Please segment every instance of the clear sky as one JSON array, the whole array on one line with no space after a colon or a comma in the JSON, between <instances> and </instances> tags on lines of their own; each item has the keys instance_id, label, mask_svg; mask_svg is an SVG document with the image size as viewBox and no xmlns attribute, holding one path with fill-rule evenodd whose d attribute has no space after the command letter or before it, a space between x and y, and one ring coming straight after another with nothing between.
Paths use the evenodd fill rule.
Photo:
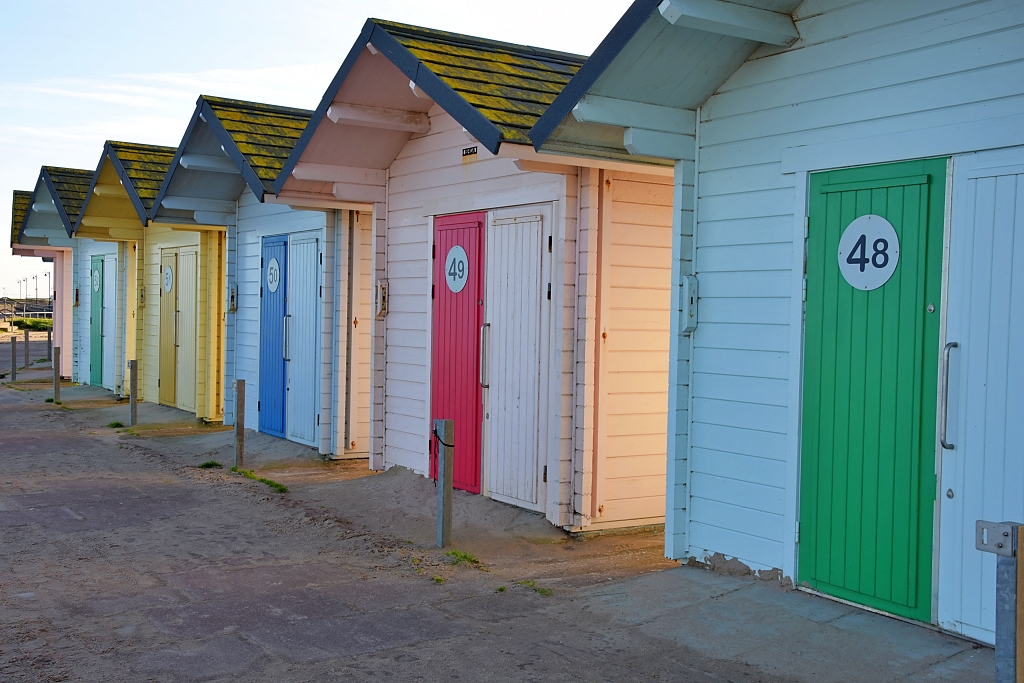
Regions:
<instances>
[{"instance_id":1,"label":"clear sky","mask_svg":"<svg viewBox=\"0 0 1024 683\"><path fill-rule=\"evenodd\" d=\"M41 297L49 265L36 258L12 257L9 244L12 189L32 190L41 165L96 169L105 139L177 146L200 93L314 109L368 16L582 54L592 52L629 5L630 0L477 2L466 0L295 0L288 2L265 0L131 0L24 2L0 1L0 295L19 296L18 279L38 275Z\"/></svg>"}]
</instances>

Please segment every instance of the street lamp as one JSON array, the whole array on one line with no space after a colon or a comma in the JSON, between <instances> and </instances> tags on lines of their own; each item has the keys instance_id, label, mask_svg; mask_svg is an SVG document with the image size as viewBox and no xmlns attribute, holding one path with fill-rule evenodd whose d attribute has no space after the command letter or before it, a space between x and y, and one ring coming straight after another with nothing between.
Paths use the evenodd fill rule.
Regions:
<instances>
[{"instance_id":1,"label":"street lamp","mask_svg":"<svg viewBox=\"0 0 1024 683\"><path fill-rule=\"evenodd\" d=\"M35 295L34 299L36 304L38 304L38 276L33 274L32 278L34 282L35 286Z\"/></svg>"},{"instance_id":2,"label":"street lamp","mask_svg":"<svg viewBox=\"0 0 1024 683\"><path fill-rule=\"evenodd\" d=\"M45 271L44 276L46 278L47 288L46 288L48 300L52 299L52 293L50 283L50 273Z\"/></svg>"}]
</instances>

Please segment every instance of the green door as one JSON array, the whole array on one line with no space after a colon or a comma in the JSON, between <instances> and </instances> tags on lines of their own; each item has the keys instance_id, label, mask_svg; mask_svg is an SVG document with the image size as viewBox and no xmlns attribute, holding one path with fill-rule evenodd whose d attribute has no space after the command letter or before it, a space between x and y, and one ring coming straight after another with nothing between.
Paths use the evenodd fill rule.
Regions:
<instances>
[{"instance_id":1,"label":"green door","mask_svg":"<svg viewBox=\"0 0 1024 683\"><path fill-rule=\"evenodd\" d=\"M931 621L933 506L935 498L935 424L946 166L946 158L817 173L810 176L808 248L798 581L837 597L913 619Z\"/></svg>"},{"instance_id":2,"label":"green door","mask_svg":"<svg viewBox=\"0 0 1024 683\"><path fill-rule=\"evenodd\" d=\"M90 284L90 384L98 386L102 384L102 356L103 292L103 256L92 256L91 261Z\"/></svg>"}]
</instances>

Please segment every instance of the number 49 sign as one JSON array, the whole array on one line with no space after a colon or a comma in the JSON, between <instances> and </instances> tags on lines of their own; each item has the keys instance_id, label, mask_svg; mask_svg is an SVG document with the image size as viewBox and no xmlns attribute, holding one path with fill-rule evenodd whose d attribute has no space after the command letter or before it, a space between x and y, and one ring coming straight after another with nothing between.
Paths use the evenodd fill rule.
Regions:
<instances>
[{"instance_id":1,"label":"number 49 sign","mask_svg":"<svg viewBox=\"0 0 1024 683\"><path fill-rule=\"evenodd\" d=\"M884 217L876 215L864 215L851 222L840 239L838 253L838 265L845 280L854 288L867 291L879 288L889 280L898 265L899 255L899 239L893 227Z\"/></svg>"}]
</instances>

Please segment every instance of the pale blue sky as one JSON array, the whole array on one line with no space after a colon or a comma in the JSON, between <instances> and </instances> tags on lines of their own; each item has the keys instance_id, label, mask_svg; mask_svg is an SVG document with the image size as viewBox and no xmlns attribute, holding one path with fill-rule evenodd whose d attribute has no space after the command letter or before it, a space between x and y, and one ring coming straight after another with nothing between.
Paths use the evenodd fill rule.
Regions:
<instances>
[{"instance_id":1,"label":"pale blue sky","mask_svg":"<svg viewBox=\"0 0 1024 683\"><path fill-rule=\"evenodd\" d=\"M371 16L496 39L585 54L592 52L629 5L629 0L479 2L448 0L307 0L284 3L264 0L53 1L6 0L0 4L0 226L0 291L17 297L19 278L40 274L50 269L38 259L12 257L8 243L12 189L32 190L41 164L94 169L106 138L169 145L178 145L199 93L314 108L367 18Z\"/></svg>"}]
</instances>

